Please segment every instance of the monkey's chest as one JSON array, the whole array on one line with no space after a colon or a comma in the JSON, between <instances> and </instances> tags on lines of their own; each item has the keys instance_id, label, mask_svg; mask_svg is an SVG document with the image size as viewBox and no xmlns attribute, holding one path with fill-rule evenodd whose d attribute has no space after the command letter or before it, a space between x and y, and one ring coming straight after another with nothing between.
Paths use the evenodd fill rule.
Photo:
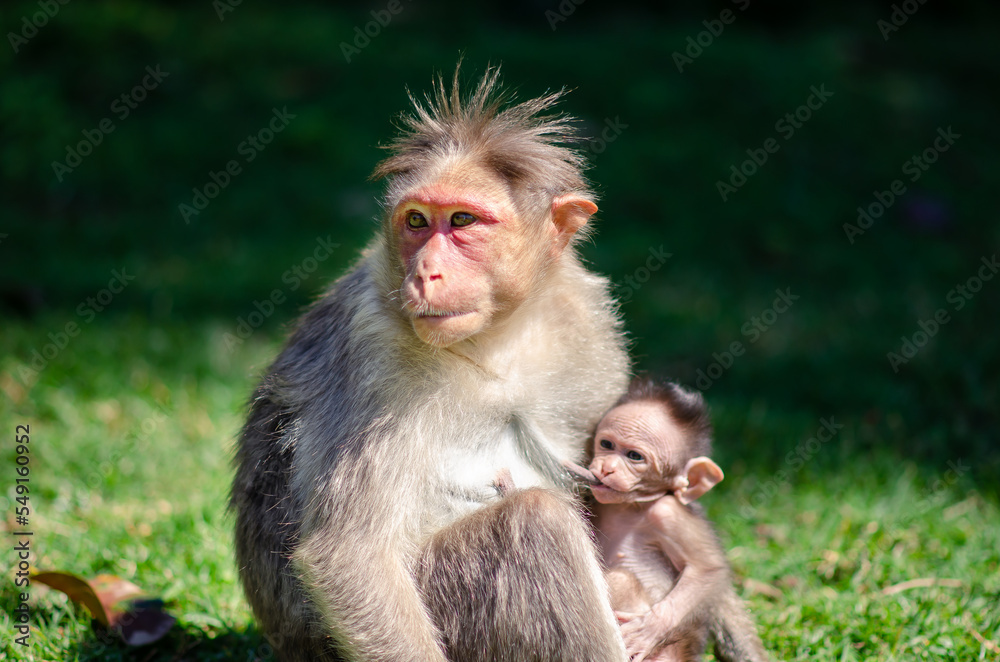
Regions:
<instances>
[{"instance_id":1,"label":"monkey's chest","mask_svg":"<svg viewBox=\"0 0 1000 662\"><path fill-rule=\"evenodd\" d=\"M602 535L598 536L612 589L613 607L619 609L623 606L615 604L616 582L620 583L623 577L628 577L640 586L643 594L650 604L655 603L663 599L675 583L679 573L670 561L644 531L643 525L633 526L611 527L616 530L602 529ZM617 590L618 594L629 595L630 591Z\"/></svg>"},{"instance_id":2,"label":"monkey's chest","mask_svg":"<svg viewBox=\"0 0 1000 662\"><path fill-rule=\"evenodd\" d=\"M472 438L454 440L450 450L442 454L443 459L438 468L438 474L445 501L455 518L499 497L496 485L498 477L503 470L507 470L516 489L541 486L552 487L552 483L529 457L524 447L524 439L519 437L509 425L501 429Z\"/></svg>"}]
</instances>

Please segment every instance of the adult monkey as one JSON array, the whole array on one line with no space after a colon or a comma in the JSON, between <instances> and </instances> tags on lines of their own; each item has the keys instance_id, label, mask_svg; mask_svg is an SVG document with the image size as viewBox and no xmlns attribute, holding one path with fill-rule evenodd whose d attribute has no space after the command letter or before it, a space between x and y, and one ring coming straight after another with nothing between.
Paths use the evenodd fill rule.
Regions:
<instances>
[{"instance_id":1,"label":"adult monkey","mask_svg":"<svg viewBox=\"0 0 1000 662\"><path fill-rule=\"evenodd\" d=\"M558 489L569 481L563 465L582 458L588 434L626 387L628 362L608 282L583 269L572 246L597 208L581 172L583 158L563 143L575 134L568 118L546 114L561 92L511 106L498 91L498 69L490 69L466 101L459 96L457 71L450 93L439 77L434 96L416 108L373 177L388 179L381 230L352 270L336 282L305 316L256 391L238 449L232 504L236 514L236 553L248 600L281 659L374 661L513 660L619 661L626 659L590 536L571 501ZM504 468L520 489L501 495L494 482Z\"/></svg>"}]
</instances>

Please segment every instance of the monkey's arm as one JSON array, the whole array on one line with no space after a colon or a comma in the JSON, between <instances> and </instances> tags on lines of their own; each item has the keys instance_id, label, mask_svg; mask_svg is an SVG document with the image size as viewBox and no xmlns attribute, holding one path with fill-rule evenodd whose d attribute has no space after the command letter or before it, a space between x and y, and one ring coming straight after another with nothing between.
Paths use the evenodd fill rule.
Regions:
<instances>
[{"instance_id":1,"label":"monkey's arm","mask_svg":"<svg viewBox=\"0 0 1000 662\"><path fill-rule=\"evenodd\" d=\"M327 526L314 531L303 540L295 554L295 560L306 579L310 596L331 629L343 655L353 662L446 662L435 629L419 595L413 576L404 563L405 556L387 527L366 527L360 522L337 521L336 526ZM391 515L368 513L369 520L392 520Z\"/></svg>"},{"instance_id":2,"label":"monkey's arm","mask_svg":"<svg viewBox=\"0 0 1000 662\"><path fill-rule=\"evenodd\" d=\"M664 599L652 606L651 611L656 614L661 623L670 628L677 627L692 617L701 619L705 617L717 596L730 585L729 569L725 554L711 525L699 512L681 503L672 495L665 495L650 510L653 527L657 534L660 548L679 572L677 582Z\"/></svg>"},{"instance_id":3,"label":"monkey's arm","mask_svg":"<svg viewBox=\"0 0 1000 662\"><path fill-rule=\"evenodd\" d=\"M770 658L763 647L755 626L742 601L733 588L731 575L724 551L711 524L700 512L682 504L674 497L663 497L653 511L663 538L664 550L681 573L673 590L653 609L672 616L669 620L676 621L667 637L676 637L692 627L701 627L707 620L711 634L715 641L715 655L722 662L769 662Z\"/></svg>"},{"instance_id":4,"label":"monkey's arm","mask_svg":"<svg viewBox=\"0 0 1000 662\"><path fill-rule=\"evenodd\" d=\"M630 652L650 652L663 645L684 638L708 621L717 597L724 591L729 589L729 572L724 553L709 523L697 513L681 503L671 494L658 500L649 511L652 541L680 573L672 590L644 614L628 621L621 628ZM635 659L645 659L639 653Z\"/></svg>"}]
</instances>

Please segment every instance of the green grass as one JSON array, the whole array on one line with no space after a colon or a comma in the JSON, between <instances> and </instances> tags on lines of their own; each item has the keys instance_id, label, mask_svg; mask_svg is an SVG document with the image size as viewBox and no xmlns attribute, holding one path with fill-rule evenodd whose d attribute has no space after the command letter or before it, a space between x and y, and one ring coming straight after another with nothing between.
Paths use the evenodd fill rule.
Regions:
<instances>
[{"instance_id":1,"label":"green grass","mask_svg":"<svg viewBox=\"0 0 1000 662\"><path fill-rule=\"evenodd\" d=\"M33 585L31 646L25 651L11 644L14 590L7 582L0 592L0 630L9 658L33 660L243 660L263 645L239 589L232 553L230 519L225 510L232 445L253 379L277 348L279 334L262 330L231 352L223 339L233 326L229 321L154 326L136 317L106 316L87 328L44 370L30 392L9 376L33 347L40 329L58 326L60 318L42 319L38 325L7 324L0 348L3 397L0 412L10 437L14 424L31 424L31 495L34 566L90 576L111 572L165 598L179 622L164 640L133 653L116 644L103 644L91 629L88 615L61 595ZM724 461L727 479L705 500L729 547L729 555L768 648L780 660L993 660L997 655L977 638L1000 642L1000 517L996 497L978 492L970 473L956 477L947 466L923 467L882 454L843 457L859 426L849 423L835 437L802 462ZM719 441L738 435L770 437L786 453L807 440L819 424L800 415L747 417L723 403L716 406ZM959 580L961 587L916 588L885 596L883 590L918 577ZM5 449L6 498L11 499L13 452ZM719 450L724 458L734 454L728 444Z\"/></svg>"},{"instance_id":2,"label":"green grass","mask_svg":"<svg viewBox=\"0 0 1000 662\"><path fill-rule=\"evenodd\" d=\"M588 263L623 289L656 250L673 254L622 306L637 365L704 389L717 427L716 455L728 478L705 500L728 545L742 588L777 660L997 659L1000 642L998 567L1000 444L1000 337L996 332L1000 279L994 278L959 311L948 294L1000 248L995 82L1000 76L995 10L982 3L926 4L886 43L875 25L889 10L852 3L817 5L755 3L679 75L669 57L720 10L709 4L647 14L631 6L584 3L553 33L536 4L412 3L348 65L338 47L376 6L242 3L220 23L209 2L69 2L19 53L0 47L0 417L3 423L1 509L11 528L15 424L31 424L34 566L84 574L115 573L167 598L180 623L164 642L132 652L99 644L86 616L59 595L34 589L31 659L244 659L262 646L236 582L226 505L231 447L255 378L278 349L282 325L352 261L372 233L379 186L366 180L406 103L404 85L421 94L435 71L451 72L461 50L469 80L498 61L521 98L564 86L572 89L563 106L594 136L609 122L625 127L591 160L601 206L595 239L581 248ZM176 208L237 154L237 145L285 106L298 117L188 226ZM61 183L50 165L110 112L108 105L158 63L171 75ZM962 137L852 245L842 227L904 172L902 164L949 125ZM820 84L835 93L727 202L714 186ZM951 318L908 363L894 372L886 356L943 307ZM225 339L275 287L288 296L246 342L231 348ZM71 321L80 331L26 387L20 369ZM123 268L136 277L92 322L76 310ZM754 341L742 330L787 288L800 298ZM306 264L320 236L341 244L294 290L282 274ZM7 656L23 656L8 643L14 588L0 583L0 613ZM745 350L708 386L698 379L734 342ZM4 5L4 25L14 30L39 4L30 0ZM889 594L884 589L923 577L961 581ZM844 425L829 443L809 444L825 418Z\"/></svg>"},{"instance_id":3,"label":"green grass","mask_svg":"<svg viewBox=\"0 0 1000 662\"><path fill-rule=\"evenodd\" d=\"M233 331L221 322L194 326L152 327L135 317L88 326L42 374L30 393L5 376L2 415L5 425L31 424L31 495L34 567L72 572L87 578L104 572L127 578L166 600L181 624L159 645L166 660L181 652L202 659L242 659L262 641L249 627L247 608L237 583L231 540L232 523L226 511L231 449L249 388L251 366L264 364L272 347L257 335L232 353L225 348L224 333ZM14 592L9 584L3 585L3 644L14 659L131 659L123 647L104 648L92 632L85 611L71 607L63 595L32 586L33 629L29 656L9 643ZM11 325L5 330L3 356L22 355L33 340L32 327ZM4 450L5 496L13 499L13 454ZM8 357L3 374L15 367Z\"/></svg>"}]
</instances>

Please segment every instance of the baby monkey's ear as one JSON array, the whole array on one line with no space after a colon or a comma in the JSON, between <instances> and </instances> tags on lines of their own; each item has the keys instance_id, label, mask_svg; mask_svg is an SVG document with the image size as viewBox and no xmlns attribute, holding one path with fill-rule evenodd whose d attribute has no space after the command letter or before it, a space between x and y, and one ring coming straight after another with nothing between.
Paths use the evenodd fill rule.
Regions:
<instances>
[{"instance_id":1,"label":"baby monkey's ear","mask_svg":"<svg viewBox=\"0 0 1000 662\"><path fill-rule=\"evenodd\" d=\"M701 456L689 460L684 470L688 485L675 491L676 498L683 504L689 504L707 492L724 478L724 474L719 466L708 457Z\"/></svg>"}]
</instances>

